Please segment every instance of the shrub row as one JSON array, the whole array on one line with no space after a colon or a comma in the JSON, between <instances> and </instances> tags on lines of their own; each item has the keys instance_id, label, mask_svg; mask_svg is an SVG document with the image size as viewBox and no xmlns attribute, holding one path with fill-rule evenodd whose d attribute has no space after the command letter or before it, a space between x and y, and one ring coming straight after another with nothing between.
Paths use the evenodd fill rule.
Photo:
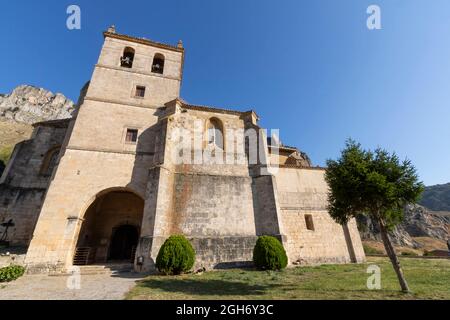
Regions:
<instances>
[{"instance_id":1,"label":"shrub row","mask_svg":"<svg viewBox=\"0 0 450 320\"><path fill-rule=\"evenodd\" d=\"M169 237L161 247L156 259L156 266L159 271L167 275L176 275L190 271L194 265L196 253L190 242L183 235L175 235L170 237ZM263 236L258 238L257 242L254 248L253 257L253 261L256 267L262 270L279 270L283 269L287 266L288 260L285 250L279 240L273 237L267 236Z\"/></svg>"}]
</instances>

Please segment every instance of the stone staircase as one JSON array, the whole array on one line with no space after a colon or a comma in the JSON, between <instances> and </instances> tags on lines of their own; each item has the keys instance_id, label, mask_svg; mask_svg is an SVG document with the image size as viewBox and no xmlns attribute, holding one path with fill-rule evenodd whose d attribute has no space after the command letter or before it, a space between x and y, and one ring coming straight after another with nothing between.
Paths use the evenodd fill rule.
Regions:
<instances>
[{"instance_id":1,"label":"stone staircase","mask_svg":"<svg viewBox=\"0 0 450 320\"><path fill-rule=\"evenodd\" d=\"M82 266L75 266L80 269L80 274L83 275L102 275L100 274L115 276L113 275L118 275L124 273L128 273L133 272L134 268L133 269L133 264L129 263L109 263L105 264L97 264ZM65 273L50 273L49 276L67 276L72 274L67 272Z\"/></svg>"}]
</instances>

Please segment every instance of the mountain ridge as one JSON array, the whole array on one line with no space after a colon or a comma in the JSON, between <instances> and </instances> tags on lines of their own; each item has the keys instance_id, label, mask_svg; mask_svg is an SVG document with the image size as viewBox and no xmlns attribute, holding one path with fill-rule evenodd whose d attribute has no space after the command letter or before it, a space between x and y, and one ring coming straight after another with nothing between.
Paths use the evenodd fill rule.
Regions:
<instances>
[{"instance_id":1,"label":"mountain ridge","mask_svg":"<svg viewBox=\"0 0 450 320\"><path fill-rule=\"evenodd\" d=\"M431 210L436 211L450 211L450 182L445 184L439 184L426 187L421 199L418 203L424 206Z\"/></svg>"}]
</instances>

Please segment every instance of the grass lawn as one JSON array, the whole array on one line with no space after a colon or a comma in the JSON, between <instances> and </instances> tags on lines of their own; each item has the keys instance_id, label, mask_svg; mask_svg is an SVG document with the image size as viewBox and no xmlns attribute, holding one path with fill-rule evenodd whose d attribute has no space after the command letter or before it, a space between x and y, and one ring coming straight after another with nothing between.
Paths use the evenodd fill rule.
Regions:
<instances>
[{"instance_id":1,"label":"grass lawn","mask_svg":"<svg viewBox=\"0 0 450 320\"><path fill-rule=\"evenodd\" d=\"M402 267L413 294L404 294L400 292L398 282L389 260L385 258L371 257L365 264L337 265L325 265L314 267L300 267L292 268L279 272L274 272L234 269L223 271L214 271L196 275L192 274L172 277L168 276L150 276L138 282L136 286L127 294L127 299L181 299L225 299L253 299L257 300L264 299L450 299L450 260L433 260L406 258L401 259ZM371 275L366 273L367 267L372 264L377 264L381 269L381 290L368 290L366 286L367 279Z\"/></svg>"}]
</instances>

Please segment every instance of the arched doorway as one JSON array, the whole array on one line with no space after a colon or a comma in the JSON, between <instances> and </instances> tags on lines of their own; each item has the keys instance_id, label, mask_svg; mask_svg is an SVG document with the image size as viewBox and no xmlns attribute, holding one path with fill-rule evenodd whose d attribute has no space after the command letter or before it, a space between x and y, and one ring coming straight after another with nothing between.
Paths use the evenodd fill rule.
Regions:
<instances>
[{"instance_id":1,"label":"arched doorway","mask_svg":"<svg viewBox=\"0 0 450 320\"><path fill-rule=\"evenodd\" d=\"M131 261L134 257L136 249L138 242L139 235L138 231L136 227L131 225L121 225L113 231L113 234L111 240L109 256L109 260L114 261Z\"/></svg>"},{"instance_id":2,"label":"arched doorway","mask_svg":"<svg viewBox=\"0 0 450 320\"><path fill-rule=\"evenodd\" d=\"M82 265L96 263L104 263L110 261L124 261L131 262L134 256L139 238L140 227L142 222L144 204L144 200L139 196L132 192L125 189L114 189L100 193L86 211L82 225L79 234L73 261L73 265Z\"/></svg>"}]
</instances>

